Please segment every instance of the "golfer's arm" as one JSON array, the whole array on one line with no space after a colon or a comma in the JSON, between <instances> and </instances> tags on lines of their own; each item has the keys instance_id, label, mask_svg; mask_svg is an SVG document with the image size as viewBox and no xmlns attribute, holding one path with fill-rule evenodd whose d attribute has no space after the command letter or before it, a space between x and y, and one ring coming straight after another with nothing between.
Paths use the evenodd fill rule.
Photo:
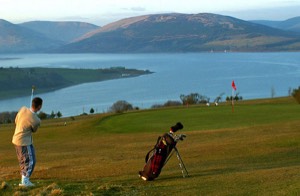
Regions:
<instances>
[{"instance_id":1,"label":"golfer's arm","mask_svg":"<svg viewBox=\"0 0 300 196\"><path fill-rule=\"evenodd\" d=\"M38 128L40 125L41 124L35 124L37 125L33 125L31 128L32 132L36 132Z\"/></svg>"}]
</instances>

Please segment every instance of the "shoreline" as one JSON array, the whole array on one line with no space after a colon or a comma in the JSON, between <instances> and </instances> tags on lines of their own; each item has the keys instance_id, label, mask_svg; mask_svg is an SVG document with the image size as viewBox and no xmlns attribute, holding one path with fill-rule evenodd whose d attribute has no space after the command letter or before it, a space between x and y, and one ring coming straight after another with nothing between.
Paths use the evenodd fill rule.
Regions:
<instances>
[{"instance_id":1,"label":"shoreline","mask_svg":"<svg viewBox=\"0 0 300 196\"><path fill-rule=\"evenodd\" d=\"M0 68L0 99L1 101L9 99L24 97L29 95L33 86L37 87L39 93L46 93L81 84L126 78L137 77L143 75L150 74L154 73L148 70L128 69L124 67L113 67L102 69L80 69L58 68L48 68L34 67L32 68Z\"/></svg>"}]
</instances>

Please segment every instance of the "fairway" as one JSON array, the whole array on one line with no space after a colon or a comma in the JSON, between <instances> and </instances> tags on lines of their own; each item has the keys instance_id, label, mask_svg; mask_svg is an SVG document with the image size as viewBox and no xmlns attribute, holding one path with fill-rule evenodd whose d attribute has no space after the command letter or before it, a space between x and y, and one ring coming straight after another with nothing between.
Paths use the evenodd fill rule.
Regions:
<instances>
[{"instance_id":1,"label":"fairway","mask_svg":"<svg viewBox=\"0 0 300 196\"><path fill-rule=\"evenodd\" d=\"M0 134L0 195L127 195L300 195L300 106L291 98L245 101L236 103L233 113L230 104L225 103L218 106L185 106L170 108L137 111L120 114L102 114L50 120L44 120L41 127L34 136L34 143L37 155L37 164L31 179L36 186L32 188L19 188L19 170L14 148L11 143L14 125L1 125ZM142 169L146 153L155 145L157 137L168 131L170 127L178 121L182 122L185 128L179 132L187 135L186 140L178 142L177 147L191 177L183 178L176 156L173 155L156 180L147 183L138 178L138 171Z\"/></svg>"}]
</instances>

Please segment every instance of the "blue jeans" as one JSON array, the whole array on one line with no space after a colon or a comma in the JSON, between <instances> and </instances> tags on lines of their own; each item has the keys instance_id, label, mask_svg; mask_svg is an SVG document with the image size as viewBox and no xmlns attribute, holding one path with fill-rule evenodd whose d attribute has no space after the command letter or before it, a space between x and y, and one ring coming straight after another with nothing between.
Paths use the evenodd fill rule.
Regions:
<instances>
[{"instance_id":1,"label":"blue jeans","mask_svg":"<svg viewBox=\"0 0 300 196\"><path fill-rule=\"evenodd\" d=\"M28 145L30 146L15 146L16 151L20 167L21 171L21 175L29 178L33 172L36 163L35 150L33 145Z\"/></svg>"}]
</instances>

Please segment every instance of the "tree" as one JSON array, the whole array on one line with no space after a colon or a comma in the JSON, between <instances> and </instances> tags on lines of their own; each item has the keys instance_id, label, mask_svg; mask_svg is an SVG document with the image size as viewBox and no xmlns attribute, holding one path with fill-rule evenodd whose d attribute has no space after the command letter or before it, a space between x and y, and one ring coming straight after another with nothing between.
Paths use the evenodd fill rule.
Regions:
<instances>
[{"instance_id":1,"label":"tree","mask_svg":"<svg viewBox=\"0 0 300 196\"><path fill-rule=\"evenodd\" d=\"M90 114L93 114L95 112L93 108L90 109Z\"/></svg>"},{"instance_id":2,"label":"tree","mask_svg":"<svg viewBox=\"0 0 300 196\"><path fill-rule=\"evenodd\" d=\"M292 89L293 88L289 87L288 92L288 96L292 96Z\"/></svg>"},{"instance_id":3,"label":"tree","mask_svg":"<svg viewBox=\"0 0 300 196\"><path fill-rule=\"evenodd\" d=\"M243 97L238 95L240 94L238 92L234 97L232 96L227 96L226 99L227 102L234 100L236 101L243 100Z\"/></svg>"},{"instance_id":4,"label":"tree","mask_svg":"<svg viewBox=\"0 0 300 196\"><path fill-rule=\"evenodd\" d=\"M56 115L58 119L59 118L62 117L62 114L59 110Z\"/></svg>"},{"instance_id":5,"label":"tree","mask_svg":"<svg viewBox=\"0 0 300 196\"><path fill-rule=\"evenodd\" d=\"M133 110L133 106L131 104L124 100L122 100L115 102L110 108L110 112L121 113L126 111Z\"/></svg>"},{"instance_id":6,"label":"tree","mask_svg":"<svg viewBox=\"0 0 300 196\"><path fill-rule=\"evenodd\" d=\"M166 104L165 102L163 106L167 107L174 106L178 106L182 105L180 101L174 101L170 100L166 102Z\"/></svg>"},{"instance_id":7,"label":"tree","mask_svg":"<svg viewBox=\"0 0 300 196\"><path fill-rule=\"evenodd\" d=\"M48 116L45 112L40 111L38 115L39 118L43 120L43 119L47 119L47 115Z\"/></svg>"},{"instance_id":8,"label":"tree","mask_svg":"<svg viewBox=\"0 0 300 196\"><path fill-rule=\"evenodd\" d=\"M0 114L0 123L10 123L11 121L9 112L4 112Z\"/></svg>"},{"instance_id":9,"label":"tree","mask_svg":"<svg viewBox=\"0 0 300 196\"><path fill-rule=\"evenodd\" d=\"M56 115L53 110L50 115L51 120L52 119L55 118Z\"/></svg>"},{"instance_id":10,"label":"tree","mask_svg":"<svg viewBox=\"0 0 300 196\"><path fill-rule=\"evenodd\" d=\"M152 109L166 107L179 106L183 104L179 101L175 101L169 100L163 104L155 104L151 106Z\"/></svg>"},{"instance_id":11,"label":"tree","mask_svg":"<svg viewBox=\"0 0 300 196\"><path fill-rule=\"evenodd\" d=\"M180 95L180 99L181 99L183 105L191 105L201 103L207 104L205 103L209 102L209 98L207 96L201 95L197 93L192 93L188 95Z\"/></svg>"},{"instance_id":12,"label":"tree","mask_svg":"<svg viewBox=\"0 0 300 196\"><path fill-rule=\"evenodd\" d=\"M200 96L198 93L192 93L188 95L181 94L183 95L180 95L180 99L181 99L183 105L188 105L197 104Z\"/></svg>"},{"instance_id":13,"label":"tree","mask_svg":"<svg viewBox=\"0 0 300 196\"><path fill-rule=\"evenodd\" d=\"M299 104L300 104L300 87L299 85L298 89L294 89L292 93L292 95Z\"/></svg>"},{"instance_id":14,"label":"tree","mask_svg":"<svg viewBox=\"0 0 300 196\"><path fill-rule=\"evenodd\" d=\"M271 98L274 98L276 94L275 89L273 86L271 89Z\"/></svg>"},{"instance_id":15,"label":"tree","mask_svg":"<svg viewBox=\"0 0 300 196\"><path fill-rule=\"evenodd\" d=\"M218 96L215 98L214 103L218 103L222 100L222 96L225 94L224 92L222 93Z\"/></svg>"}]
</instances>

